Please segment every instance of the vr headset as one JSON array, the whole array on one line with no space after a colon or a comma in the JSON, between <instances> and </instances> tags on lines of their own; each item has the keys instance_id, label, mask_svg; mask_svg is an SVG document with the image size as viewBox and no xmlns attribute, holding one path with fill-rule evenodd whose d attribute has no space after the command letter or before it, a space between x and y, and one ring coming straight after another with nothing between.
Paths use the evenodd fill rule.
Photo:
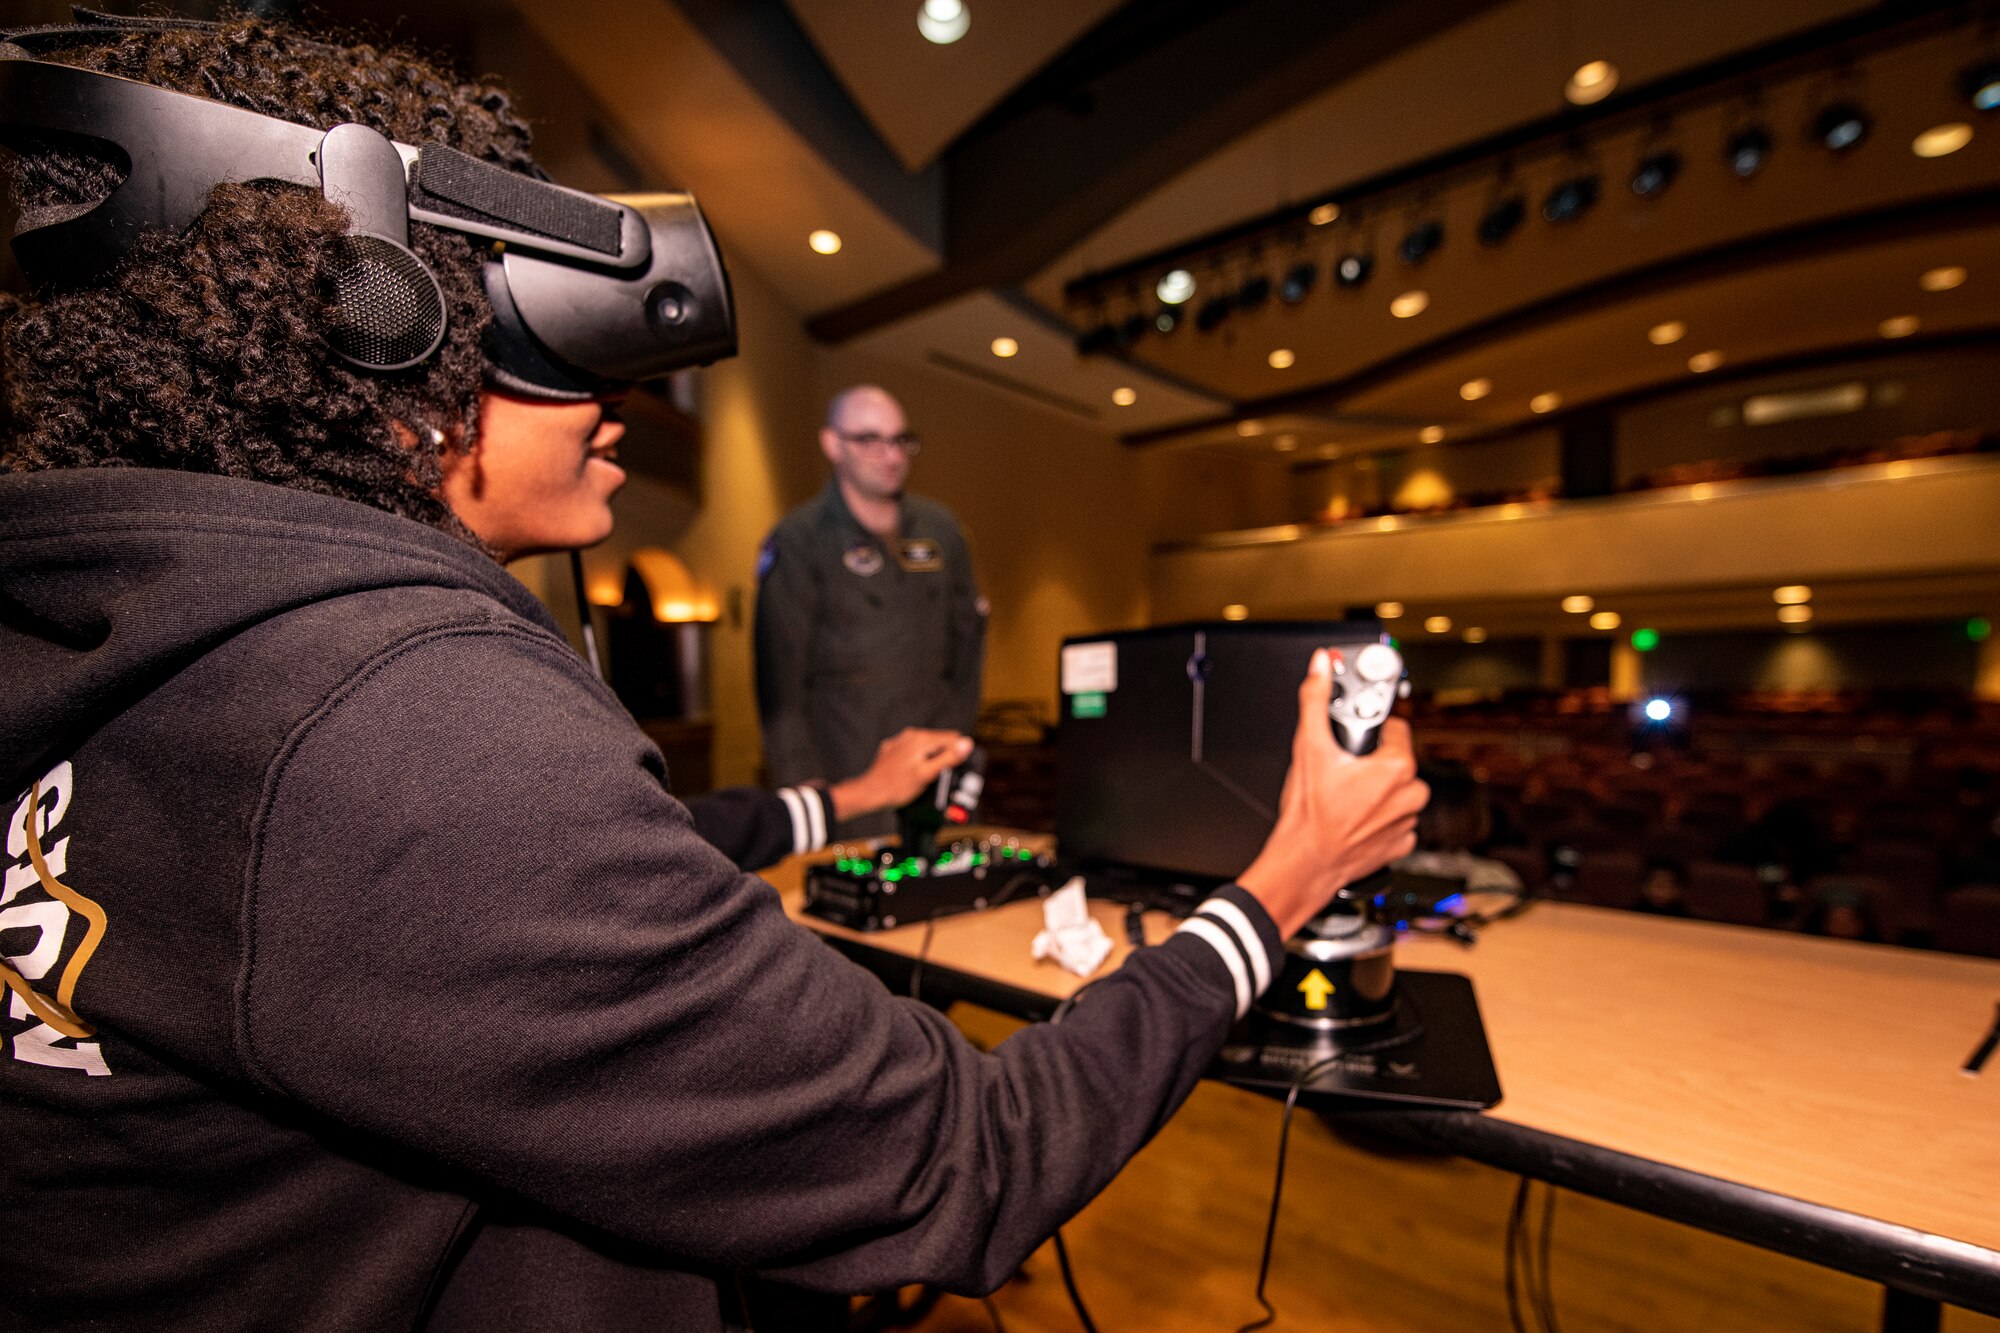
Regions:
<instances>
[{"instance_id":1,"label":"vr headset","mask_svg":"<svg viewBox=\"0 0 2000 1333\"><path fill-rule=\"evenodd\" d=\"M682 193L600 196L525 177L437 144L410 146L351 122L323 131L132 80L34 59L34 48L149 28L213 26L189 21L130 20L78 11L79 26L0 29L0 139L41 130L86 136L116 146L129 166L125 178L106 198L83 208L24 210L11 244L24 273L38 290L55 293L103 280L148 230L189 228L218 184L272 180L317 189L348 212L350 227L337 246L327 341L339 357L362 370L388 372L418 366L435 353L446 333L446 303L437 279L409 246L409 223L420 222L491 243L483 281L495 315L486 342L489 380L501 389L538 398L577 401L635 382L735 354L732 294L715 240L692 196Z\"/></svg>"}]
</instances>

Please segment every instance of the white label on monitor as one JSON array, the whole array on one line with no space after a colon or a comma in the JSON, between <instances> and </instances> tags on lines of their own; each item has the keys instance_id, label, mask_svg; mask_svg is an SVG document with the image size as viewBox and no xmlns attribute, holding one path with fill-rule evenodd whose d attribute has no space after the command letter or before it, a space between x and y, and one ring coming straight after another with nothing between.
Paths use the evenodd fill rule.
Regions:
<instances>
[{"instance_id":1,"label":"white label on monitor","mask_svg":"<svg viewBox=\"0 0 2000 1333\"><path fill-rule=\"evenodd\" d=\"M1065 645L1061 652L1061 691L1067 695L1082 693L1109 693L1117 689L1117 648L1115 642L1101 642Z\"/></svg>"}]
</instances>

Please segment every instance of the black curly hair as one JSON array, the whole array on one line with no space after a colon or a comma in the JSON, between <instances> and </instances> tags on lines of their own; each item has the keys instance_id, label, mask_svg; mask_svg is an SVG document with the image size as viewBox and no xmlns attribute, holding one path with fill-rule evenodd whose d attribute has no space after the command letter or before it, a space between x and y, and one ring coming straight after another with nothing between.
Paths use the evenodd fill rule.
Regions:
<instances>
[{"instance_id":1,"label":"black curly hair","mask_svg":"<svg viewBox=\"0 0 2000 1333\"><path fill-rule=\"evenodd\" d=\"M145 237L105 281L43 299L0 296L0 384L4 384L0 468L19 470L112 466L158 467L252 479L366 503L478 542L439 496L441 458L477 437L483 334L492 316L480 280L481 254L466 237L413 223L410 246L435 272L446 296L449 329L438 354L408 372L370 375L347 367L326 344L332 247L345 222L343 211L308 189L259 183L217 186L193 228ZM239 15L216 26L144 30L38 51L38 58L115 74L317 128L357 122L408 144L439 143L518 172L532 172L529 129L497 85L462 81L416 56L358 43L337 46L280 23ZM121 167L91 141L50 138L11 144L4 172L23 211L92 203L116 185Z\"/></svg>"}]
</instances>

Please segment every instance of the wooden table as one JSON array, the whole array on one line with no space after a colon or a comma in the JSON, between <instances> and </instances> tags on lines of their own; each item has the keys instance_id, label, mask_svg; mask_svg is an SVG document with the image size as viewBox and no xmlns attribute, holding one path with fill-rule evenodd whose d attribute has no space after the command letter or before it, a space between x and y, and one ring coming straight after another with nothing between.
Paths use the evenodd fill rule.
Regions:
<instances>
[{"instance_id":1,"label":"wooden table","mask_svg":"<svg viewBox=\"0 0 2000 1333\"><path fill-rule=\"evenodd\" d=\"M1959 1072L2000 1003L2000 962L1547 902L1488 929L1471 949L1437 938L1407 938L1397 949L1401 967L1462 972L1474 980L1505 1097L1491 1112L1340 1110L1340 1119L1884 1283L1886 1328L1934 1327L1937 1300L2000 1316L2000 1062L1976 1079ZM1026 1017L1043 1017L1084 982L1027 954L1040 920L1038 903L1029 901L935 922L920 982L926 996L962 998ZM837 947L904 990L926 935L922 925L863 935L801 917ZM1098 902L1092 908L1117 945L1107 970L1127 955L1122 905ZM796 916L802 902L798 861L770 873ZM1148 942L1163 938L1174 924L1156 912L1145 920Z\"/></svg>"}]
</instances>

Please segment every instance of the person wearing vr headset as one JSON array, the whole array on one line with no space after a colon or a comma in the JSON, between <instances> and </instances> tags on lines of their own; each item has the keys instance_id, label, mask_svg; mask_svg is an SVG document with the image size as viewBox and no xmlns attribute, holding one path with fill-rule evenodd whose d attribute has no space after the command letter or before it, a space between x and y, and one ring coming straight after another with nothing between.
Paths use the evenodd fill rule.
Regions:
<instances>
[{"instance_id":1,"label":"person wearing vr headset","mask_svg":"<svg viewBox=\"0 0 2000 1333\"><path fill-rule=\"evenodd\" d=\"M1374 757L1352 760L1332 744L1324 654L1300 690L1301 722L1277 827L1262 855L1174 936L1096 984L1060 1025L1025 1029L989 1055L786 920L778 896L703 836L702 819L668 794L660 756L500 561L605 536L622 386L733 350L727 286L707 230L686 196L604 200L542 182L505 93L363 45L329 45L255 18L211 25L80 15L76 25L0 32L0 123L30 295L0 305L6 432L0 467L0 784L8 829L0 903L0 1135L1 1302L10 1327L384 1329L723 1328L742 1272L838 1293L921 1282L988 1291L1111 1177L1180 1103L1280 960L1281 943L1348 881L1407 851L1423 793L1398 722Z\"/></svg>"}]
</instances>

